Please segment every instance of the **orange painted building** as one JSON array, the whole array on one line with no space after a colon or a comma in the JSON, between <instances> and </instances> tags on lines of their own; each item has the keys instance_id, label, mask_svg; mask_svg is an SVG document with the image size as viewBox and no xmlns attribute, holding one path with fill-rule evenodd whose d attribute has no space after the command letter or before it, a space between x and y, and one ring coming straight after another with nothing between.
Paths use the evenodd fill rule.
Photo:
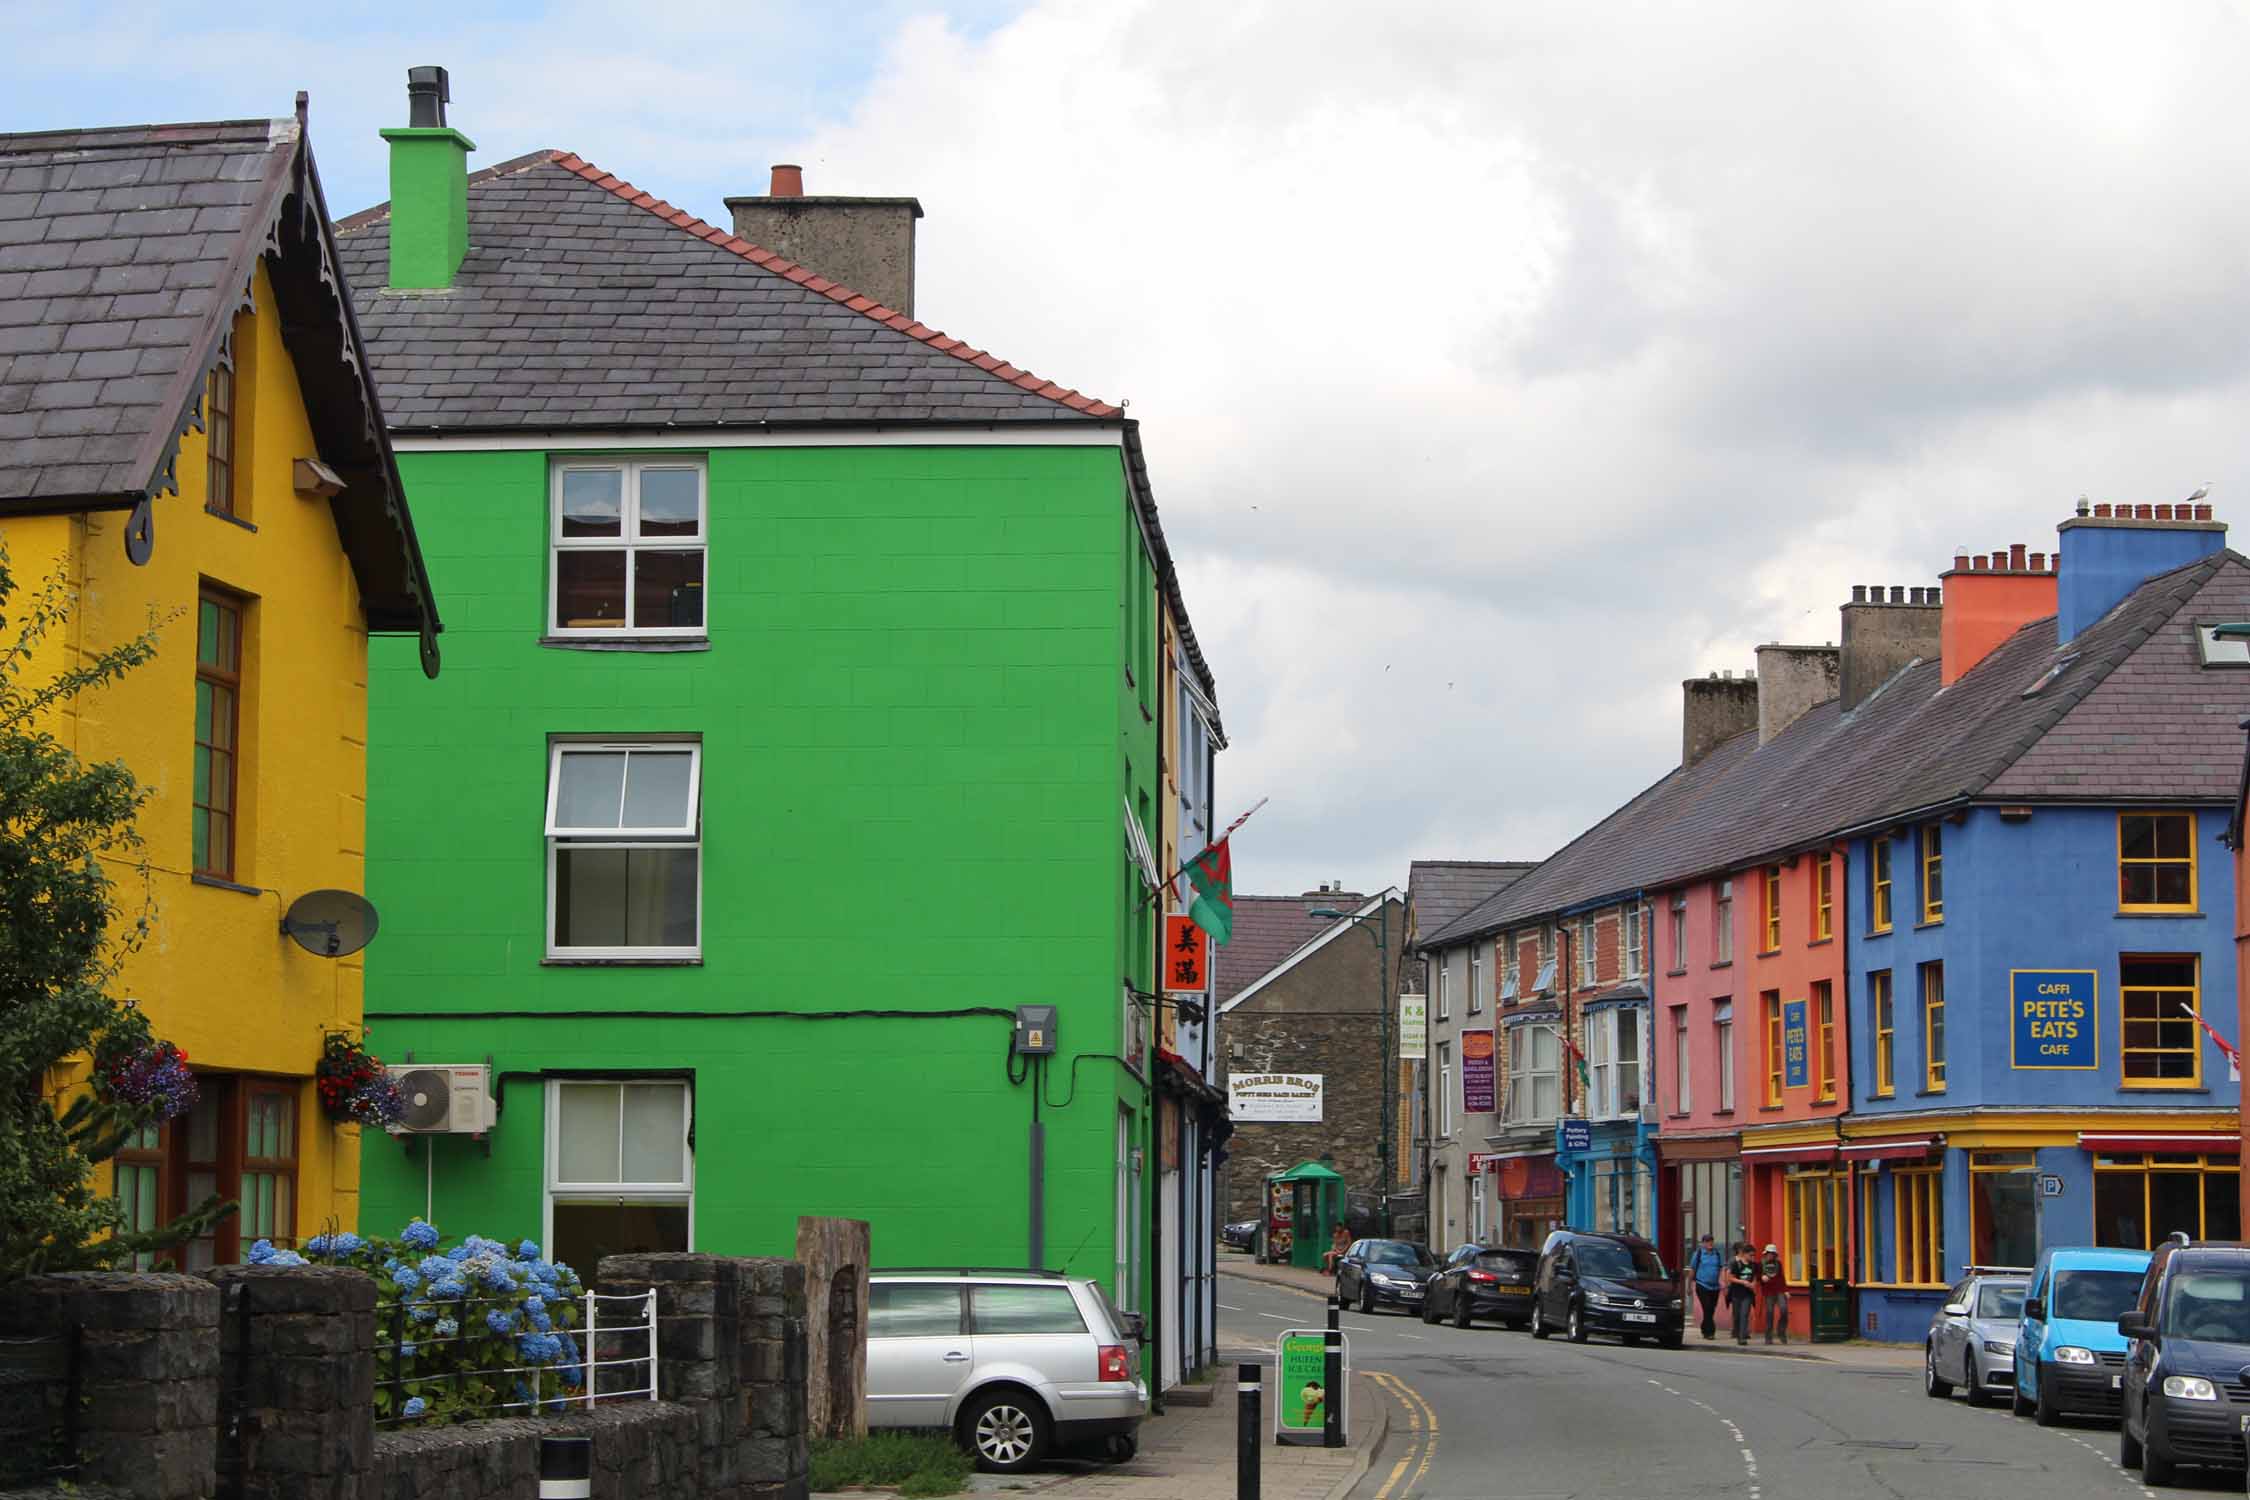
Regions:
<instances>
[{"instance_id":1,"label":"orange painted building","mask_svg":"<svg viewBox=\"0 0 2250 1500\"><path fill-rule=\"evenodd\" d=\"M1694 1139L1722 1149L1666 1155L1667 1256L1708 1230L1723 1246L1736 1237L1780 1247L1793 1293L1789 1317L1796 1335L1810 1336L1809 1280L1849 1276L1850 1169L1839 1160L1838 1120L1849 1100L1848 1030L1844 1016L1846 904L1843 857L1824 846L1700 878L1654 893L1660 944L1654 971L1654 1019L1664 1142Z\"/></svg>"}]
</instances>

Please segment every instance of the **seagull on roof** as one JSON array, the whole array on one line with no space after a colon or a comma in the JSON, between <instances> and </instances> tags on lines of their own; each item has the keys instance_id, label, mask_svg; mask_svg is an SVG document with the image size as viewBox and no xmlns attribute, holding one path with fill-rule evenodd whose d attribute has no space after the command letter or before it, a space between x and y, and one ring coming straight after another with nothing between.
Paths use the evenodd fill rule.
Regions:
<instances>
[{"instance_id":1,"label":"seagull on roof","mask_svg":"<svg viewBox=\"0 0 2250 1500\"><path fill-rule=\"evenodd\" d=\"M2211 490L2211 484L2207 481L2191 494L2183 503L2194 504L2207 499Z\"/></svg>"}]
</instances>

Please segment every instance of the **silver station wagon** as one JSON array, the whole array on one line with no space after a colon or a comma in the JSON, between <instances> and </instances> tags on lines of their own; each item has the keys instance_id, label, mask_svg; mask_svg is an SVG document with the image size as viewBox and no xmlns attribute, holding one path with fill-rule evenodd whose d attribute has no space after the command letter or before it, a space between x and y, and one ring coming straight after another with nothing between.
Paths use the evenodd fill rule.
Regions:
<instances>
[{"instance_id":1,"label":"silver station wagon","mask_svg":"<svg viewBox=\"0 0 2250 1500\"><path fill-rule=\"evenodd\" d=\"M1148 1399L1139 1371L1140 1318L1117 1312L1098 1281L1051 1272L973 1269L883 1269L871 1273L866 1386L870 1427L949 1429L986 1471L1020 1472L1067 1448L1098 1448L1113 1461L1132 1457Z\"/></svg>"}]
</instances>

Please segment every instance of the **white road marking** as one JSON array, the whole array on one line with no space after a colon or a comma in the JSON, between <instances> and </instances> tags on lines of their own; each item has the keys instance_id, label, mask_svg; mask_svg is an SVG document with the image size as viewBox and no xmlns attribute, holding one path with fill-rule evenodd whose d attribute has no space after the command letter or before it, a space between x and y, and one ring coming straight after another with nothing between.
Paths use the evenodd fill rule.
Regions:
<instances>
[{"instance_id":1,"label":"white road marking","mask_svg":"<svg viewBox=\"0 0 2250 1500\"><path fill-rule=\"evenodd\" d=\"M1427 1341L1426 1336L1416 1335L1409 1333L1402 1333L1397 1336L1402 1338L1417 1341Z\"/></svg>"},{"instance_id":2,"label":"white road marking","mask_svg":"<svg viewBox=\"0 0 2250 1500\"><path fill-rule=\"evenodd\" d=\"M1262 1312L1257 1315L1259 1316L1278 1321L1296 1321L1285 1316Z\"/></svg>"},{"instance_id":3,"label":"white road marking","mask_svg":"<svg viewBox=\"0 0 2250 1500\"><path fill-rule=\"evenodd\" d=\"M1215 1305L1222 1310L1235 1311L1239 1312L1244 1310L1243 1308L1229 1304L1219 1303Z\"/></svg>"}]
</instances>

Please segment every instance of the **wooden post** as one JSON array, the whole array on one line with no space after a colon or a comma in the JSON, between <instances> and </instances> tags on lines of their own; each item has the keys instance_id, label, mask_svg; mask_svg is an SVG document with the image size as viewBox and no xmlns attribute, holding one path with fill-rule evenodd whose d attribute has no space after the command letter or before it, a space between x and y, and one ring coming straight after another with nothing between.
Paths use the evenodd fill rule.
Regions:
<instances>
[{"instance_id":1,"label":"wooden post","mask_svg":"<svg viewBox=\"0 0 2250 1500\"><path fill-rule=\"evenodd\" d=\"M811 1434L816 1437L849 1438L866 1436L865 1377L871 1231L868 1221L807 1216L798 1220L796 1257L806 1268L808 1363L807 1405Z\"/></svg>"}]
</instances>

